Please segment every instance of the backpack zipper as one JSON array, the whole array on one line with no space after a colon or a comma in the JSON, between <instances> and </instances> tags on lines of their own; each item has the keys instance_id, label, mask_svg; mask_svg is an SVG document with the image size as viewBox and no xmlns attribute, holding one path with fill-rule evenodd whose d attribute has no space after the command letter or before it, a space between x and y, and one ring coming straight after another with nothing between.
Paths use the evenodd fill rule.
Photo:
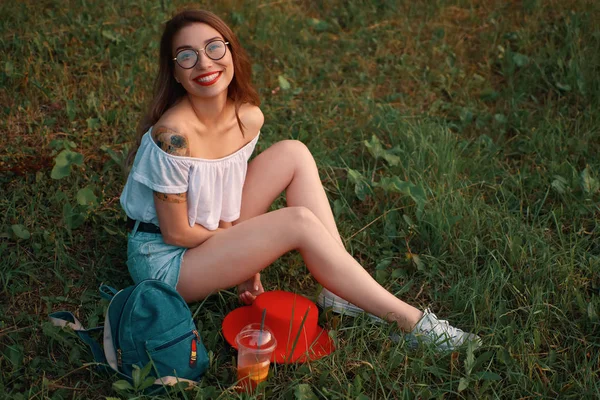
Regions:
<instances>
[{"instance_id":1,"label":"backpack zipper","mask_svg":"<svg viewBox=\"0 0 600 400\"><path fill-rule=\"evenodd\" d=\"M121 308L116 326L115 330L115 334L113 338L114 343L117 353L117 366L122 368L122 351L119 344L119 336L120 326L124 310L126 306L134 291L132 289L123 303L123 307ZM113 297L113 301L114 299L120 292ZM112 303L112 299L109 306L109 308Z\"/></svg>"},{"instance_id":2,"label":"backpack zipper","mask_svg":"<svg viewBox=\"0 0 600 400\"><path fill-rule=\"evenodd\" d=\"M164 349L184 339L189 336L194 335L196 331L190 331L165 343L153 349L153 351L156 351Z\"/></svg>"},{"instance_id":3,"label":"backpack zipper","mask_svg":"<svg viewBox=\"0 0 600 400\"><path fill-rule=\"evenodd\" d=\"M198 332L194 329L193 333L196 337L192 338L191 348L191 352L190 356L189 365L192 369L196 366L197 362L197 343L200 339Z\"/></svg>"}]
</instances>

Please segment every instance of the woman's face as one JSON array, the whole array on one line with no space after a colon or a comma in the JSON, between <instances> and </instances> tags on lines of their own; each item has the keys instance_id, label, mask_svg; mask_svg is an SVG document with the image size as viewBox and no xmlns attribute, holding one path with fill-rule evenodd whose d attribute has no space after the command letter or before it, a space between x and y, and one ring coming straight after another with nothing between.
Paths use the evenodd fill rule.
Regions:
<instances>
[{"instance_id":1,"label":"woman's face","mask_svg":"<svg viewBox=\"0 0 600 400\"><path fill-rule=\"evenodd\" d=\"M191 95L202 97L213 97L225 92L234 77L234 69L232 57L229 46L225 45L225 55L216 61L207 56L205 50L214 55L223 44L213 41L218 40L225 41L221 34L211 26L203 23L195 23L178 30L173 39L173 59L182 49L190 49L199 51L198 60L195 66L189 69L184 69L174 60L174 76L186 90ZM195 54L187 53L189 55L196 56ZM211 43L208 49L206 46Z\"/></svg>"}]
</instances>

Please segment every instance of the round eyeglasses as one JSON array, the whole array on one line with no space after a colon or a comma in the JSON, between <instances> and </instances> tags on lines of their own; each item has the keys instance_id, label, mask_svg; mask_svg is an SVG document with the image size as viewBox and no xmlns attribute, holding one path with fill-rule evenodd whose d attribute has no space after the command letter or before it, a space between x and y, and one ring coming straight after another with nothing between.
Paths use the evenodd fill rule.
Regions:
<instances>
[{"instance_id":1,"label":"round eyeglasses","mask_svg":"<svg viewBox=\"0 0 600 400\"><path fill-rule=\"evenodd\" d=\"M227 46L229 43L222 40L214 40L206 44L205 48L197 50L193 49L184 49L179 51L173 61L176 61L179 66L184 69L191 69L196 65L199 59L200 51L203 51L206 56L212 60L218 60L224 57L226 53Z\"/></svg>"}]
</instances>

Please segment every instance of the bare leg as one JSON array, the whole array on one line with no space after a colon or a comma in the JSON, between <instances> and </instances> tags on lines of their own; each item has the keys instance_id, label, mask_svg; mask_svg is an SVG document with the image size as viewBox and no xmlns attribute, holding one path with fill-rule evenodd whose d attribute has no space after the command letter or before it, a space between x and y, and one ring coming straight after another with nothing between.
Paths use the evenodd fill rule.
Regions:
<instances>
[{"instance_id":1,"label":"bare leg","mask_svg":"<svg viewBox=\"0 0 600 400\"><path fill-rule=\"evenodd\" d=\"M345 250L339 234L312 155L302 143L295 141L284 141L272 146L254 159L249 165L243 192L241 215L231 228L214 236L198 248L189 250L184 257L178 289L188 301L202 298L219 289L229 287L249 279L286 252L293 249L299 250L310 272L324 286L367 311L380 317L395 321L402 330L412 331L414 327L424 340L435 344L438 349L444 350L456 348L467 340L481 340L475 335L466 333L449 325L429 312L426 316L419 310L398 299L378 284ZM274 199L285 189L288 208L265 214Z\"/></svg>"},{"instance_id":2,"label":"bare leg","mask_svg":"<svg viewBox=\"0 0 600 400\"><path fill-rule=\"evenodd\" d=\"M333 214L324 189L321 183L316 164L308 148L301 142L293 140L285 140L275 144L255 158L250 164L243 189L241 215L235 224L265 213L280 193L285 189L287 206L302 206L308 208L322 223L335 240L343 247L344 246L336 225Z\"/></svg>"},{"instance_id":3,"label":"bare leg","mask_svg":"<svg viewBox=\"0 0 600 400\"><path fill-rule=\"evenodd\" d=\"M177 289L188 302L203 298L217 290L234 286L247 279L267 266L286 252L295 249L300 251L310 272L319 282L360 307L373 314L396 322L400 328L407 331L411 330L421 317L422 312L398 299L377 283L338 243L315 215L305 207L289 207L261 215L238 224L212 237L200 246L189 250L185 253Z\"/></svg>"},{"instance_id":4,"label":"bare leg","mask_svg":"<svg viewBox=\"0 0 600 400\"><path fill-rule=\"evenodd\" d=\"M275 144L255 158L249 165L243 192L241 214L238 223L265 213L278 195L285 189L287 206L302 206L308 208L317 217L340 246L345 248L336 225L330 205L320 179L316 163L308 148L301 142L293 140L285 140ZM334 309L338 308L348 312L345 308L345 301L331 293L334 289L328 287L320 293L319 303L325 307L335 305ZM252 278L245 286L245 290L237 290L241 301L248 305L263 288L256 290L249 289L256 284L256 278ZM357 308L352 305L351 308L354 313Z\"/></svg>"},{"instance_id":5,"label":"bare leg","mask_svg":"<svg viewBox=\"0 0 600 400\"><path fill-rule=\"evenodd\" d=\"M243 191L241 215L232 228L216 235L199 247L188 251L184 258L178 289L188 301L202 298L214 291L236 285L251 277L288 251L299 249L309 270L319 282L333 291L376 315L397 320L402 328L411 328L422 315L421 311L401 301L381 287L345 250L339 234L313 158L305 145L297 141L282 141L272 146L258 156L250 163ZM265 214L274 199L285 189L289 208Z\"/></svg>"}]
</instances>

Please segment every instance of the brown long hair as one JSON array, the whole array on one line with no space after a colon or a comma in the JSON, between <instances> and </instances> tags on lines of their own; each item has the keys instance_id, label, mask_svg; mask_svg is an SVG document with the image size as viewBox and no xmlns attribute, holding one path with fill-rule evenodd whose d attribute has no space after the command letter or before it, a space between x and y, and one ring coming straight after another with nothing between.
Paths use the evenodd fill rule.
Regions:
<instances>
[{"instance_id":1,"label":"brown long hair","mask_svg":"<svg viewBox=\"0 0 600 400\"><path fill-rule=\"evenodd\" d=\"M166 23L160 42L159 69L154 85L153 98L146 114L141 120L137 130L136 144L129 153L127 160L127 166L131 165L144 133L159 120L162 115L182 97L188 92L174 80L174 65L172 53L172 44L175 34L181 29L194 23L205 23L218 31L229 44L234 68L234 76L228 88L228 97L234 101L236 118L243 136L244 127L239 117L239 110L242 104L247 103L258 106L260 102L258 94L251 83L251 63L245 51L242 47L237 37L224 21L213 13L205 10L185 10L177 14Z\"/></svg>"}]
</instances>

